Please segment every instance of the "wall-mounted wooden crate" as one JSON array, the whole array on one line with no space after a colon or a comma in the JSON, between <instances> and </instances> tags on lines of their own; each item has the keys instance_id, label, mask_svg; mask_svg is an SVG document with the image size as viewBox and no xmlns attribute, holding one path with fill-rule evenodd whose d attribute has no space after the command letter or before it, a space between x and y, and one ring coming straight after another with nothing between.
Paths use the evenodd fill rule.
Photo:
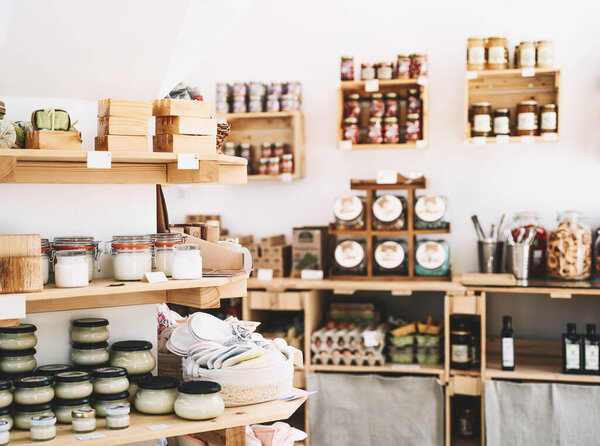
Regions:
<instances>
[{"instance_id":1,"label":"wall-mounted wooden crate","mask_svg":"<svg viewBox=\"0 0 600 446\"><path fill-rule=\"evenodd\" d=\"M280 112L238 113L232 113L217 115L217 119L225 119L231 126L231 131L225 142L233 142L237 145L243 143L249 143L254 147L253 158L252 162L257 166L262 142L281 142L287 144L293 157L294 165L294 171L291 179L300 179L305 177L305 144L304 115L299 111L282 111ZM266 175L248 174L248 180L281 180L283 175Z\"/></svg>"},{"instance_id":2,"label":"wall-mounted wooden crate","mask_svg":"<svg viewBox=\"0 0 600 446\"><path fill-rule=\"evenodd\" d=\"M560 97L560 69L508 69L500 70L467 71L466 77L465 122L465 141L477 144L492 143L556 141L560 138L561 117ZM516 108L518 103L532 99L538 103L538 107L548 104L557 104L557 133L548 133L536 136L516 136L517 120ZM510 112L510 118L511 136L471 137L470 111L472 104L480 102L489 102L494 110L498 108L508 108Z\"/></svg>"},{"instance_id":3,"label":"wall-mounted wooden crate","mask_svg":"<svg viewBox=\"0 0 600 446\"><path fill-rule=\"evenodd\" d=\"M423 148L427 146L429 127L428 115L429 109L429 97L428 78L420 78L418 79L405 79L377 80L377 91L366 91L367 81L342 81L341 86L338 91L338 120L337 141L338 147L350 149L374 149ZM370 144L366 143L350 144L343 139L344 103L346 98L351 94L359 94L361 103L367 103L373 93L382 93L385 98L385 94L392 92L398 93L400 98L408 96L408 89L418 89L420 98L422 103L421 120L421 139L417 140L410 140L403 143L393 144ZM368 114L368 108L361 107L360 127L365 127L368 122L368 116L363 116L363 114ZM402 132L402 127L400 124L400 132ZM402 117L399 122L401 125ZM370 84L368 89L371 90Z\"/></svg>"}]
</instances>

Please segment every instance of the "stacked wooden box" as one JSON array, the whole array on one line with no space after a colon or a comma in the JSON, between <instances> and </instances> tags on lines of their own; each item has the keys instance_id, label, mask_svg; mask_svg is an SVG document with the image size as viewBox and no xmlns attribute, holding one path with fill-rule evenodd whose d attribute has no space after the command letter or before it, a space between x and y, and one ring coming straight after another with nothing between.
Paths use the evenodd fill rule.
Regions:
<instances>
[{"instance_id":1,"label":"stacked wooden box","mask_svg":"<svg viewBox=\"0 0 600 446\"><path fill-rule=\"evenodd\" d=\"M127 151L146 152L148 148L149 120L152 114L152 105L150 101L111 99L98 100L98 135L95 139L95 150L104 151Z\"/></svg>"},{"instance_id":2,"label":"stacked wooden box","mask_svg":"<svg viewBox=\"0 0 600 446\"><path fill-rule=\"evenodd\" d=\"M285 235L279 235L261 238L259 245L252 245L248 247L251 253L253 261L253 268L255 271L259 269L272 269L274 278L288 277L290 273L291 261L291 245L285 245Z\"/></svg>"},{"instance_id":3,"label":"stacked wooden box","mask_svg":"<svg viewBox=\"0 0 600 446\"><path fill-rule=\"evenodd\" d=\"M217 124L216 120L211 118L211 107L209 102L189 100L165 99L158 99L153 101L152 113L156 118L155 134L153 138L153 151L158 152L195 153L203 155L216 155L216 146Z\"/></svg>"},{"instance_id":4,"label":"stacked wooden box","mask_svg":"<svg viewBox=\"0 0 600 446\"><path fill-rule=\"evenodd\" d=\"M9 294L29 292L37 292L43 290L43 267L41 253L41 240L40 235L0 235L0 294Z\"/></svg>"}]
</instances>

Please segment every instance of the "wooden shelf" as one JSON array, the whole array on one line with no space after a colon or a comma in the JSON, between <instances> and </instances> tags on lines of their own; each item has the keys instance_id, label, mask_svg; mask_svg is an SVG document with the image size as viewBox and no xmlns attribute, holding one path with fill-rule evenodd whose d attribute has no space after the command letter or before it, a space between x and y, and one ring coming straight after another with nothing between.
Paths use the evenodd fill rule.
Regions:
<instances>
[{"instance_id":1,"label":"wooden shelf","mask_svg":"<svg viewBox=\"0 0 600 446\"><path fill-rule=\"evenodd\" d=\"M103 446L122 445L137 442L153 440L160 438L215 431L259 423L266 423L289 418L307 399L307 393L298 389L294 391L303 393L302 397L292 401L275 401L249 406L227 408L222 415L212 420L202 421L190 421L182 419L174 415L144 415L137 413L131 413L130 427L122 430L111 430L105 429L105 419L97 417L97 429L93 432L103 434L105 437L82 441L75 438L83 434L72 434L70 425L57 425L57 435L55 439L43 443L48 446L78 446L82 444L93 446ZM29 431L12 430L11 435L10 445L31 445L29 438ZM151 427L157 427L154 431Z\"/></svg>"},{"instance_id":2,"label":"wooden shelf","mask_svg":"<svg viewBox=\"0 0 600 446\"><path fill-rule=\"evenodd\" d=\"M378 80L379 86L382 87L405 86L417 86L426 83L428 78L422 78L421 80L417 78L413 78L409 79L402 79ZM341 81L341 90L358 90L362 89L364 92L366 81L362 80L358 81ZM422 79L426 79L425 81Z\"/></svg>"},{"instance_id":3,"label":"wooden shelf","mask_svg":"<svg viewBox=\"0 0 600 446\"><path fill-rule=\"evenodd\" d=\"M516 76L519 77L523 77L523 69L519 68L510 68L512 69L496 70L487 70L467 71L467 79L471 76L477 76L474 78L481 78L486 76L503 77L511 78ZM535 68L534 73L536 75L552 73L552 74L560 70L553 68ZM531 77L530 75L525 77Z\"/></svg>"},{"instance_id":4,"label":"wooden shelf","mask_svg":"<svg viewBox=\"0 0 600 446\"><path fill-rule=\"evenodd\" d=\"M468 137L466 141L467 144L479 145L490 144L495 144L500 145L505 144L524 143L522 144L535 143L544 143L557 142L559 138L558 134L545 134L548 135L553 135L551 136L543 136L537 135L532 137L522 136L509 136L508 139L498 138L494 136L490 137Z\"/></svg>"},{"instance_id":5,"label":"wooden shelf","mask_svg":"<svg viewBox=\"0 0 600 446\"><path fill-rule=\"evenodd\" d=\"M248 176L248 182L255 181L273 181L286 182L283 175L279 174L280 175L264 175L252 174ZM294 173L289 177L293 180L297 180L302 178L299 173Z\"/></svg>"},{"instance_id":6,"label":"wooden shelf","mask_svg":"<svg viewBox=\"0 0 600 446\"><path fill-rule=\"evenodd\" d=\"M365 237L369 235L383 237L405 237L409 235L408 230L375 230L375 229L368 231L365 229L341 229L330 227L329 233L333 235L338 235L361 236ZM412 231L414 235L434 235L450 233L450 227L443 229L415 229Z\"/></svg>"},{"instance_id":7,"label":"wooden shelf","mask_svg":"<svg viewBox=\"0 0 600 446\"><path fill-rule=\"evenodd\" d=\"M247 162L243 158L220 155L199 155L199 170L179 170L177 165L178 153L140 152L111 152L112 162L110 169L87 169L87 151L63 150L0 149L0 183L82 184L184 184L188 183L221 184L245 184L247 180Z\"/></svg>"},{"instance_id":8,"label":"wooden shelf","mask_svg":"<svg viewBox=\"0 0 600 446\"><path fill-rule=\"evenodd\" d=\"M369 149L404 149L402 148L411 149L417 147L417 141L412 140L405 143L389 144L372 144L366 143L352 144L352 150ZM423 144L419 144L420 148L426 147L425 141Z\"/></svg>"},{"instance_id":9,"label":"wooden shelf","mask_svg":"<svg viewBox=\"0 0 600 446\"><path fill-rule=\"evenodd\" d=\"M355 373L386 373L407 374L434 375L439 377L444 382L444 365L397 364L387 364L383 366L358 366L352 365L348 366L344 365L324 365L312 364L309 366L310 371L321 372Z\"/></svg>"}]
</instances>

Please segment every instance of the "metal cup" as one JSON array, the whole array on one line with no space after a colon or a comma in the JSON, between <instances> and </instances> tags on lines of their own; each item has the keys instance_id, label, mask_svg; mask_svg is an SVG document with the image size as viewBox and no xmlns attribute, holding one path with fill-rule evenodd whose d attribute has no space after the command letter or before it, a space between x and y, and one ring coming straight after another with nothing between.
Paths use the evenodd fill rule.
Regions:
<instances>
[{"instance_id":1,"label":"metal cup","mask_svg":"<svg viewBox=\"0 0 600 446\"><path fill-rule=\"evenodd\" d=\"M502 273L504 242L488 241L478 241L478 249L479 271L482 273Z\"/></svg>"},{"instance_id":2,"label":"metal cup","mask_svg":"<svg viewBox=\"0 0 600 446\"><path fill-rule=\"evenodd\" d=\"M522 243L518 243L513 245L509 244L507 246L507 271L515 276L519 280L528 280L531 273L532 262L533 258L533 251L529 244Z\"/></svg>"}]
</instances>

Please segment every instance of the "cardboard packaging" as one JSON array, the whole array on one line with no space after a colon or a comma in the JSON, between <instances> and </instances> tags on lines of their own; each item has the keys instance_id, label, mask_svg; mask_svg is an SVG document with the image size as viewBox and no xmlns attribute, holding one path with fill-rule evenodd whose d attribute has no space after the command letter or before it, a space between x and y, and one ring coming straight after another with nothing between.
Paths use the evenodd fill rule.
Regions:
<instances>
[{"instance_id":1,"label":"cardboard packaging","mask_svg":"<svg viewBox=\"0 0 600 446\"><path fill-rule=\"evenodd\" d=\"M328 257L327 253L328 239L329 236L327 227L318 227L301 227L293 229L292 244L292 277L301 277L301 270L306 269L322 270L326 277L328 268L327 261Z\"/></svg>"},{"instance_id":2,"label":"cardboard packaging","mask_svg":"<svg viewBox=\"0 0 600 446\"><path fill-rule=\"evenodd\" d=\"M263 247L269 247L276 246L285 245L285 234L278 234L280 235L276 235L267 237L262 237L260 240L260 246Z\"/></svg>"}]
</instances>

